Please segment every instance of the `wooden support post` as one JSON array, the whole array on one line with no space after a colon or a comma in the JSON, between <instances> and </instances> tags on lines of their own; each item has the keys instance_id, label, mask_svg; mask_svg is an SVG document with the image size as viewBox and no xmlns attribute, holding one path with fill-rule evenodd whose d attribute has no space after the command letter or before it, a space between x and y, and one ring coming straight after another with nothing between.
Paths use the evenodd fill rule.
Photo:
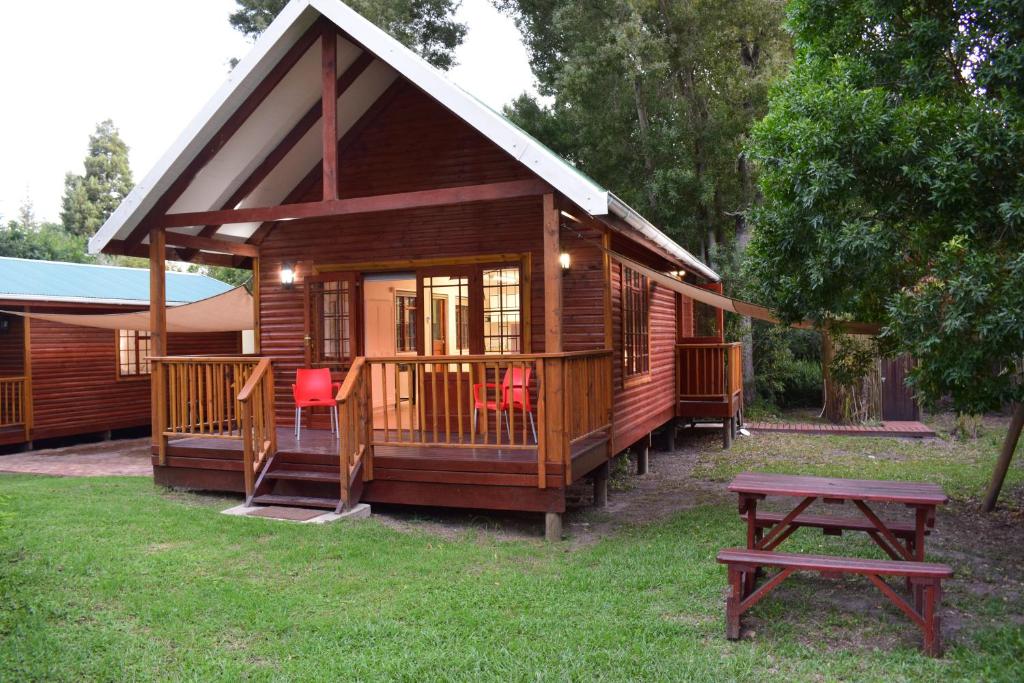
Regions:
<instances>
[{"instance_id":1,"label":"wooden support post","mask_svg":"<svg viewBox=\"0 0 1024 683\"><path fill-rule=\"evenodd\" d=\"M558 208L553 194L548 193L543 196L543 241L544 293L545 309L544 313L545 345L544 351L548 353L558 353L563 350L562 329L562 287L563 277L559 260L560 250L560 239L559 230L560 222Z\"/></svg>"},{"instance_id":2,"label":"wooden support post","mask_svg":"<svg viewBox=\"0 0 1024 683\"><path fill-rule=\"evenodd\" d=\"M666 438L665 442L667 451L673 453L676 449L676 434L678 426L676 418L674 418L668 422Z\"/></svg>"},{"instance_id":3,"label":"wooden support post","mask_svg":"<svg viewBox=\"0 0 1024 683\"><path fill-rule=\"evenodd\" d=\"M149 239L150 268L150 355L161 357L167 355L166 308L166 251L165 230L158 228L150 231ZM162 364L156 364L151 375L151 417L153 442L158 448L159 461L162 466L166 459L166 439L163 435L163 420L166 395L163 384L164 373Z\"/></svg>"},{"instance_id":4,"label":"wooden support post","mask_svg":"<svg viewBox=\"0 0 1024 683\"><path fill-rule=\"evenodd\" d=\"M729 450L732 444L733 428L733 424L734 418L730 418L723 419L723 449Z\"/></svg>"},{"instance_id":5,"label":"wooden support post","mask_svg":"<svg viewBox=\"0 0 1024 683\"><path fill-rule=\"evenodd\" d=\"M561 540L563 531L562 518L562 513L548 512L545 515L545 539L550 542L557 542Z\"/></svg>"},{"instance_id":6,"label":"wooden support post","mask_svg":"<svg viewBox=\"0 0 1024 683\"><path fill-rule=\"evenodd\" d=\"M322 25L321 42L322 66L322 145L323 167L323 200L328 201L338 199L337 152L337 35L333 24L325 21Z\"/></svg>"},{"instance_id":7,"label":"wooden support post","mask_svg":"<svg viewBox=\"0 0 1024 683\"><path fill-rule=\"evenodd\" d=\"M637 465L637 475L646 475L649 471L649 455L651 443L651 436L649 433L641 442L641 448L638 454Z\"/></svg>"},{"instance_id":8,"label":"wooden support post","mask_svg":"<svg viewBox=\"0 0 1024 683\"><path fill-rule=\"evenodd\" d=\"M260 308L260 286L261 268L259 256L252 258L252 278L251 293L253 301L253 321L254 327L253 331L254 353L261 354Z\"/></svg>"},{"instance_id":9,"label":"wooden support post","mask_svg":"<svg viewBox=\"0 0 1024 683\"><path fill-rule=\"evenodd\" d=\"M609 462L605 462L593 472L593 492L594 506L598 508L602 508L607 506L608 494L608 482L610 470Z\"/></svg>"}]
</instances>

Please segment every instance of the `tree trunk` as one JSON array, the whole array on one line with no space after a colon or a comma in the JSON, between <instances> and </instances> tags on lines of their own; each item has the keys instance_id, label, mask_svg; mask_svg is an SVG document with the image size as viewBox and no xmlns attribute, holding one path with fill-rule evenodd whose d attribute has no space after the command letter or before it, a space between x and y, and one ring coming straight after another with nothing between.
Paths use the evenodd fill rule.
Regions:
<instances>
[{"instance_id":1,"label":"tree trunk","mask_svg":"<svg viewBox=\"0 0 1024 683\"><path fill-rule=\"evenodd\" d=\"M643 98L641 78L638 74L633 80L635 104L638 119L638 123L641 139L641 151L647 177L646 181L648 199L651 209L657 209L657 197L651 185L655 169L653 160L650 155L650 127L648 113Z\"/></svg>"},{"instance_id":2,"label":"tree trunk","mask_svg":"<svg viewBox=\"0 0 1024 683\"><path fill-rule=\"evenodd\" d=\"M983 510L988 513L994 510L1014 453L1024 426L1024 403L1019 403L1014 405L1014 411L1008 431L1003 443L1000 455L995 467L992 479L983 503Z\"/></svg>"}]
</instances>

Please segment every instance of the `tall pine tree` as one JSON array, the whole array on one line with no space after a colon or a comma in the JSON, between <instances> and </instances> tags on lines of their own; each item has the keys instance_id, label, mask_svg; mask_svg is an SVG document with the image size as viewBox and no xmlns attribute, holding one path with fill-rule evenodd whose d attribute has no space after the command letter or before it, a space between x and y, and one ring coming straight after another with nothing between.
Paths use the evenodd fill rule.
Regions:
<instances>
[{"instance_id":1,"label":"tall pine tree","mask_svg":"<svg viewBox=\"0 0 1024 683\"><path fill-rule=\"evenodd\" d=\"M88 152L84 161L85 175L66 173L61 220L62 226L67 233L87 237L94 234L134 186L128 156L128 148L120 136L112 121L108 119L98 124L95 133L90 136Z\"/></svg>"},{"instance_id":2,"label":"tall pine tree","mask_svg":"<svg viewBox=\"0 0 1024 683\"><path fill-rule=\"evenodd\" d=\"M418 53L434 66L447 70L454 65L454 50L461 44L466 32L466 26L454 20L454 14L461 0L347 0L347 4L363 16L389 33L395 38ZM255 37L261 34L286 5L288 0L237 0L238 8L229 18L231 24L245 35Z\"/></svg>"}]
</instances>

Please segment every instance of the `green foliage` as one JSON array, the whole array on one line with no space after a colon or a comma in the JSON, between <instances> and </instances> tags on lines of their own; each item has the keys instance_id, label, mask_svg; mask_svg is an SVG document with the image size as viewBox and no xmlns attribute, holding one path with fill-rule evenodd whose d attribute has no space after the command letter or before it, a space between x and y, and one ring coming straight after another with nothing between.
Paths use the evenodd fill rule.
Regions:
<instances>
[{"instance_id":1,"label":"green foliage","mask_svg":"<svg viewBox=\"0 0 1024 683\"><path fill-rule=\"evenodd\" d=\"M927 405L949 394L957 411L981 412L1024 397L1017 366L1024 351L1024 167L1024 9L1020 0L972 0L955 3L907 3L894 0L793 0L789 13L798 53L793 72L772 93L769 113L754 129L750 153L757 162L764 204L750 213L756 228L746 264L759 301L775 307L786 320L810 318L820 322L849 319L883 323L882 351L911 353L919 362L910 379Z\"/></svg>"},{"instance_id":2,"label":"green foliage","mask_svg":"<svg viewBox=\"0 0 1024 683\"><path fill-rule=\"evenodd\" d=\"M418 53L434 66L447 70L454 65L454 51L461 43L467 30L465 25L454 20L454 13L460 4L460 0L347 0L346 4L366 18ZM231 25L247 36L255 37L262 33L287 4L287 0L236 0L239 8L228 17Z\"/></svg>"},{"instance_id":3,"label":"green foliage","mask_svg":"<svg viewBox=\"0 0 1024 683\"><path fill-rule=\"evenodd\" d=\"M87 263L95 261L86 251L86 237L81 235L68 235L59 224L43 223L35 229L27 229L18 222L10 221L5 229L0 226L0 256L33 259Z\"/></svg>"},{"instance_id":4,"label":"green foliage","mask_svg":"<svg viewBox=\"0 0 1024 683\"><path fill-rule=\"evenodd\" d=\"M754 321L752 338L754 346L754 379L755 399L780 408L817 407L821 405L822 391L821 344L820 335L812 331L793 329Z\"/></svg>"},{"instance_id":5,"label":"green foliage","mask_svg":"<svg viewBox=\"0 0 1024 683\"><path fill-rule=\"evenodd\" d=\"M249 270L219 266L205 266L193 264L188 268L188 272L193 272L200 273L229 284L236 287L240 285L248 283L252 278L253 273Z\"/></svg>"},{"instance_id":6,"label":"green foliage","mask_svg":"<svg viewBox=\"0 0 1024 683\"><path fill-rule=\"evenodd\" d=\"M765 113L768 83L788 64L790 40L782 29L782 1L773 0L684 0L493 0L495 5L515 18L526 42L541 94L554 100L543 106L524 94L505 109L510 118L617 193L684 245L708 258L711 246L725 242L742 226L742 212L755 197L749 166L741 152L750 123Z\"/></svg>"},{"instance_id":7,"label":"green foliage","mask_svg":"<svg viewBox=\"0 0 1024 683\"><path fill-rule=\"evenodd\" d=\"M121 138L112 121L108 119L98 124L95 133L90 136L87 156L84 161L85 173L81 175L70 173L66 174L61 220L64 231L70 234L88 237L94 234L131 190L133 183L128 156L128 147Z\"/></svg>"}]
</instances>

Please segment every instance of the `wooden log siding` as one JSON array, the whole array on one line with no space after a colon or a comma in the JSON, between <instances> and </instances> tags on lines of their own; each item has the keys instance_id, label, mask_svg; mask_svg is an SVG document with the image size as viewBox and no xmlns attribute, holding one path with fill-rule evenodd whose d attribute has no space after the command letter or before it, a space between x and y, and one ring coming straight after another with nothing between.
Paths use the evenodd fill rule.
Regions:
<instances>
[{"instance_id":1,"label":"wooden log siding","mask_svg":"<svg viewBox=\"0 0 1024 683\"><path fill-rule=\"evenodd\" d=\"M614 416L613 435L613 452L625 449L675 416L675 349L677 324L675 294L664 287L652 287L649 299L650 327L650 371L648 375L628 383L624 382L622 362L622 267L620 263L612 261L612 308L613 338L616 351L613 357Z\"/></svg>"},{"instance_id":2,"label":"wooden log siding","mask_svg":"<svg viewBox=\"0 0 1024 683\"><path fill-rule=\"evenodd\" d=\"M43 439L146 425L150 423L150 385L148 377L117 379L118 358L115 331L68 325L35 319L31 324L33 424L32 439ZM177 355L228 353L240 353L240 333L216 333L212 334L169 334L169 353ZM112 308L82 309L55 309L46 312L111 313Z\"/></svg>"}]
</instances>

